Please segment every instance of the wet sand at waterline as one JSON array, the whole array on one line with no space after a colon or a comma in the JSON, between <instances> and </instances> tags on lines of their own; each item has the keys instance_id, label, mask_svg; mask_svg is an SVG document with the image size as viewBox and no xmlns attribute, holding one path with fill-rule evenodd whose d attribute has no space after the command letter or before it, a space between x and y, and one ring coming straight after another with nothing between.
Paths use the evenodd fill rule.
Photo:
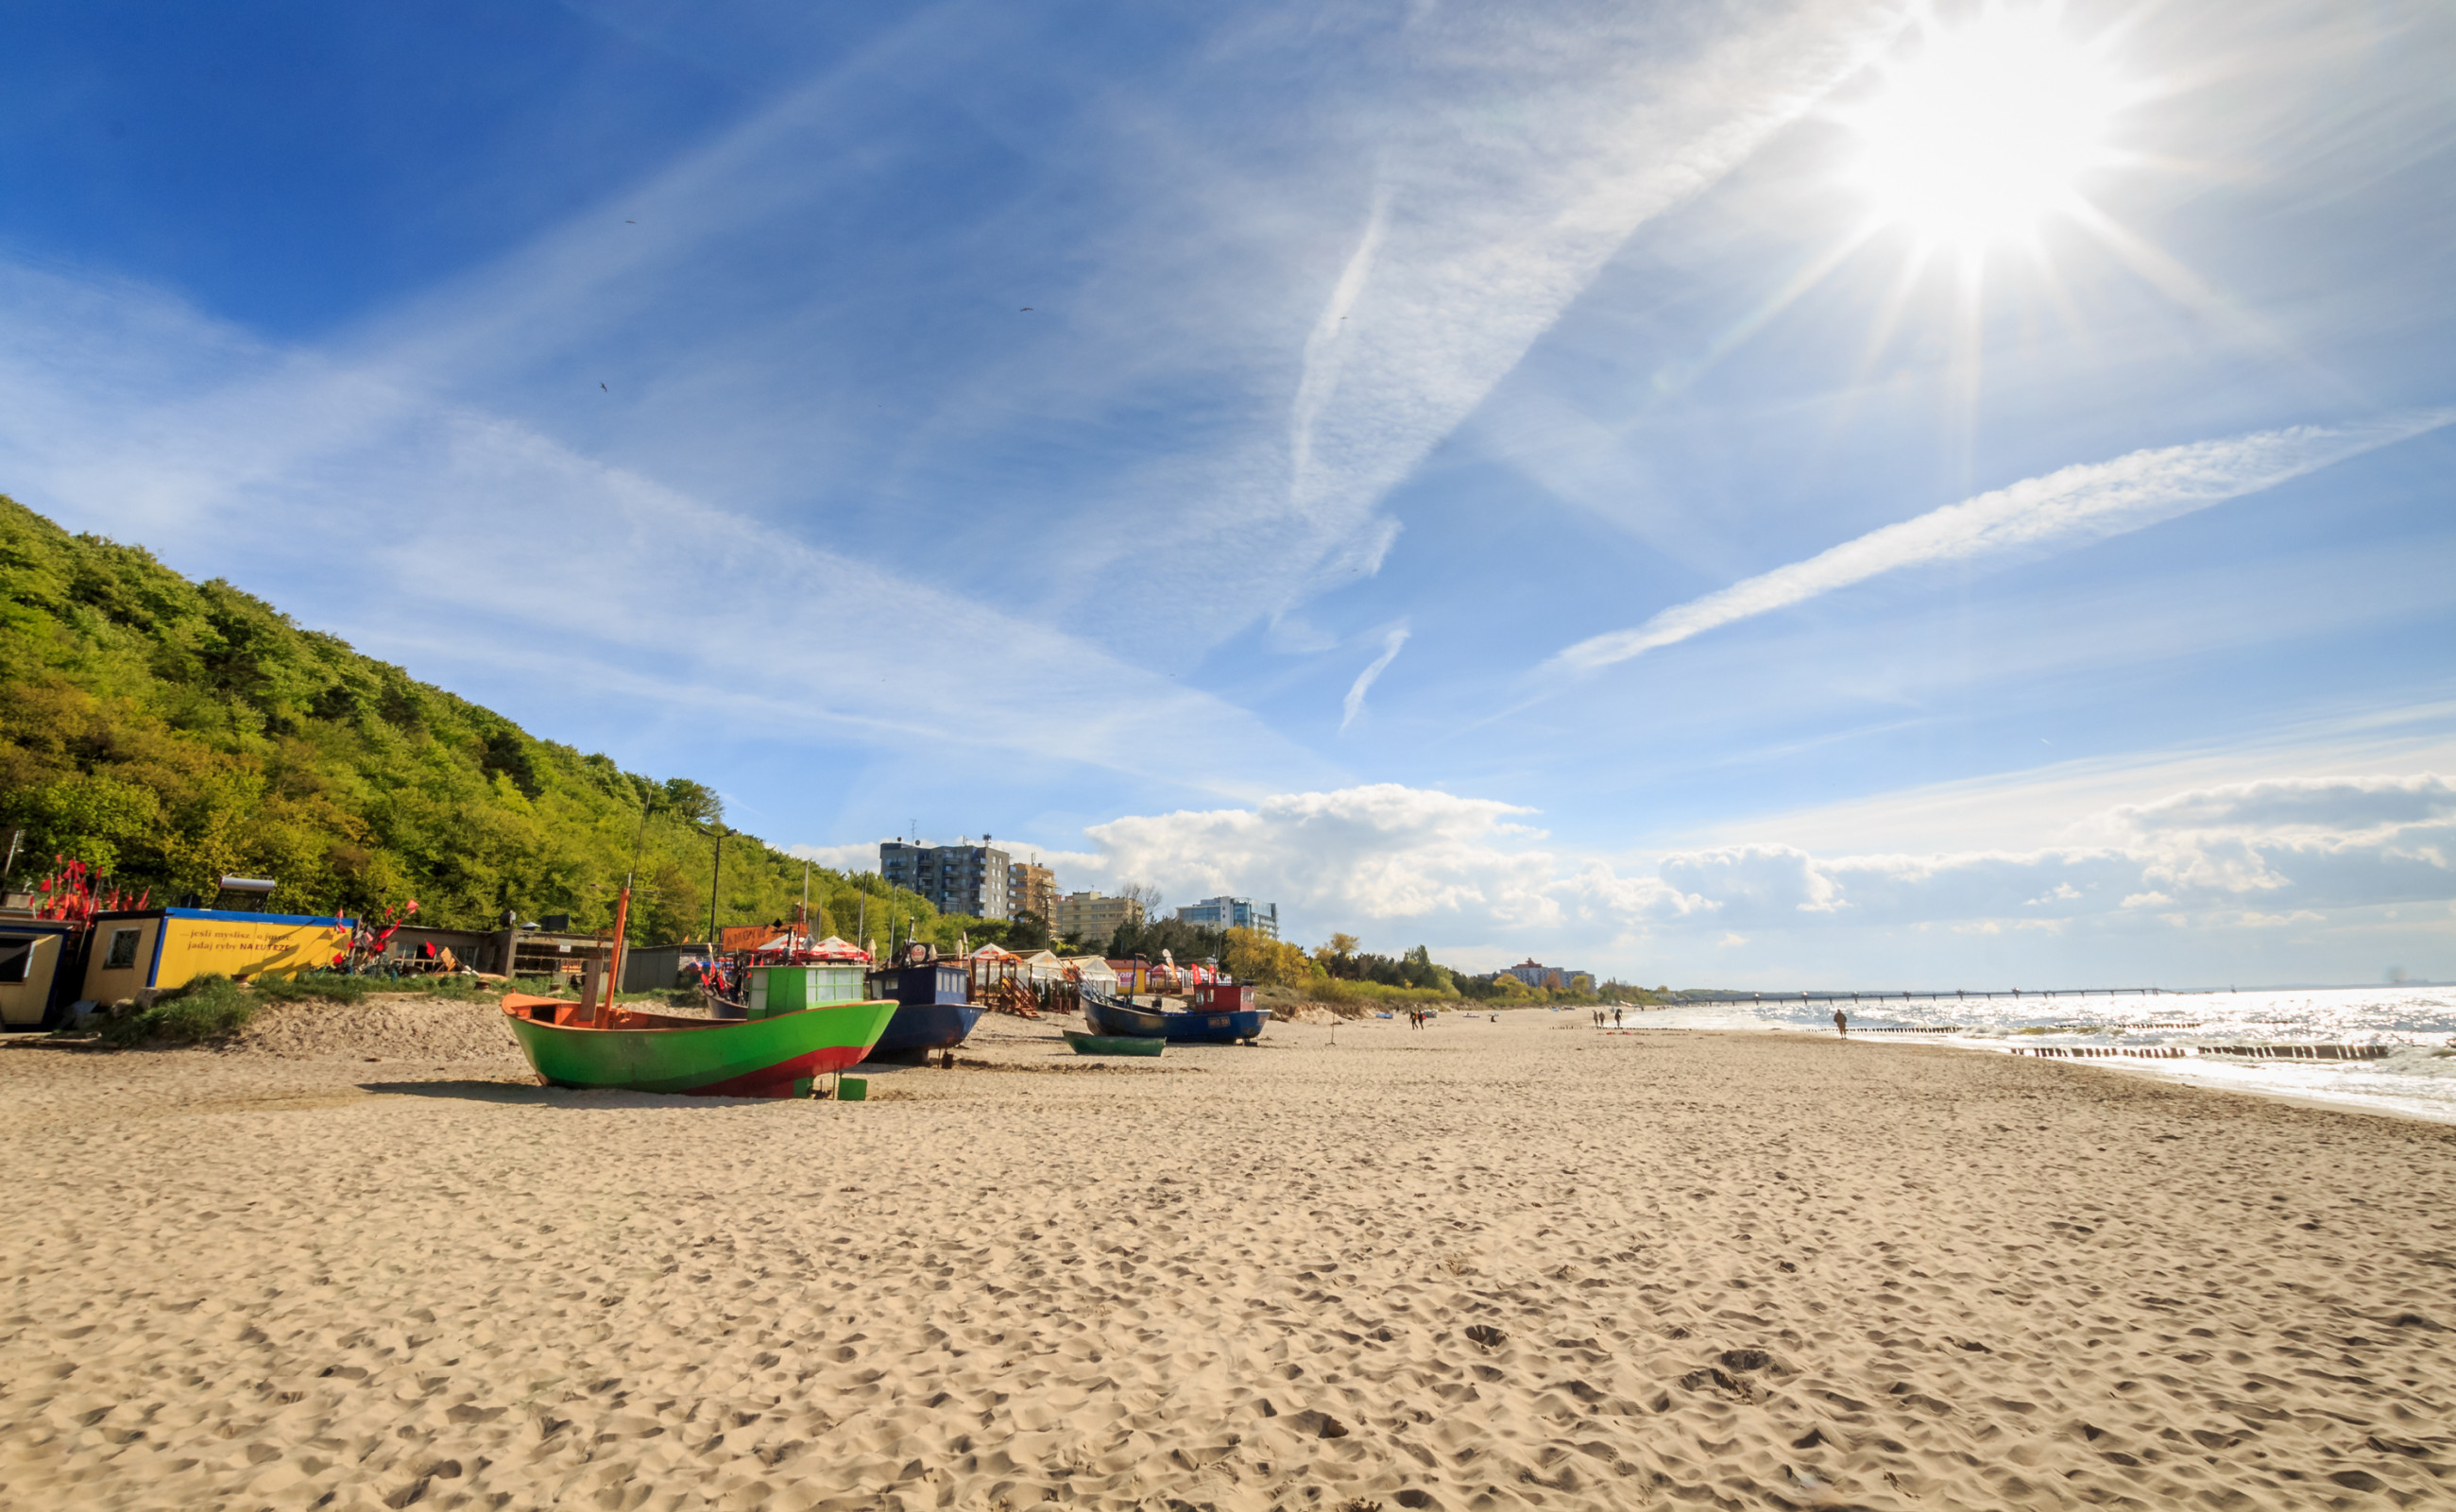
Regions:
<instances>
[{"instance_id":1,"label":"wet sand at waterline","mask_svg":"<svg viewBox=\"0 0 2456 1512\"><path fill-rule=\"evenodd\" d=\"M487 1011L423 1004L354 1039L343 1008L289 1008L237 1050L95 1054L12 1041L0 1051L9 1182L0 1209L0 1503L12 1507L1120 1507L1871 1506L2361 1506L2456 1501L2456 1128L2282 1105L2076 1065L1942 1049L1770 1034L1598 1033L1578 1014L1503 1013L1501 1023L1273 1025L1261 1047L1172 1048L1161 1061L1096 1063L1067 1055L1054 1025L991 1020L957 1067L879 1074L869 1104L726 1102L538 1089Z\"/></svg>"}]
</instances>

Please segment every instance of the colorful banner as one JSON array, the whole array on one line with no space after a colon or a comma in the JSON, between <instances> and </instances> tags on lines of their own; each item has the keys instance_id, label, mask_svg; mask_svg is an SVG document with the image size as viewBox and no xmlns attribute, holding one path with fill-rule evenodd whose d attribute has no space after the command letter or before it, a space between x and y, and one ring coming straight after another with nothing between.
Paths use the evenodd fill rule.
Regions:
<instances>
[{"instance_id":1,"label":"colorful banner","mask_svg":"<svg viewBox=\"0 0 2456 1512\"><path fill-rule=\"evenodd\" d=\"M336 954L348 949L350 930L343 921L282 915L261 915L174 910L163 920L163 934L153 986L164 989L179 987L200 974L218 973L236 978L293 973L328 965Z\"/></svg>"}]
</instances>

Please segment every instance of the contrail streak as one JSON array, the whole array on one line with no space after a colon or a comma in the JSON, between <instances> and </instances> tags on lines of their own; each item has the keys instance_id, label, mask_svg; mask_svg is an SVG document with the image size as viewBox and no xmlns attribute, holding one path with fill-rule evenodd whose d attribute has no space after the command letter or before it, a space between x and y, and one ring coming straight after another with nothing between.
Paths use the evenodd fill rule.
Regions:
<instances>
[{"instance_id":1,"label":"contrail streak","mask_svg":"<svg viewBox=\"0 0 2456 1512\"><path fill-rule=\"evenodd\" d=\"M1640 625L1589 638L1556 654L1544 669L1586 672L1628 660L1731 623L1785 607L1902 568L2031 548L2077 544L2118 535L2267 489L2329 465L2455 422L2456 407L2393 414L2348 425L2294 427L2135 453L2105 462L2077 465L1932 511L1658 613Z\"/></svg>"},{"instance_id":2,"label":"contrail streak","mask_svg":"<svg viewBox=\"0 0 2456 1512\"><path fill-rule=\"evenodd\" d=\"M1403 624L1388 633L1382 654L1361 671L1345 696L1343 703L1343 717L1340 727L1342 732L1361 712L1367 693L1377 679L1393 662L1410 636L1410 630Z\"/></svg>"}]
</instances>

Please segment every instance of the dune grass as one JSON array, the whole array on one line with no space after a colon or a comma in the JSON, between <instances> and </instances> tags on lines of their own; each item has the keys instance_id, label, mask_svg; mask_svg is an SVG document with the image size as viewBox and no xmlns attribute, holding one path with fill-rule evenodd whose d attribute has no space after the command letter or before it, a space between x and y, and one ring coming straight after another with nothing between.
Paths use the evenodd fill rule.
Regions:
<instances>
[{"instance_id":1,"label":"dune grass","mask_svg":"<svg viewBox=\"0 0 2456 1512\"><path fill-rule=\"evenodd\" d=\"M420 975L396 979L316 971L290 976L271 975L246 985L220 974L204 974L159 995L150 1007L124 1017L100 1019L97 1032L103 1043L121 1046L156 1042L197 1044L223 1040L237 1032L261 1008L277 1003L315 1001L342 1005L355 1004L376 995L414 994L459 1002L491 1001L501 992L501 986L466 976Z\"/></svg>"},{"instance_id":2,"label":"dune grass","mask_svg":"<svg viewBox=\"0 0 2456 1512\"><path fill-rule=\"evenodd\" d=\"M260 1004L240 985L225 975L208 973L160 997L150 1007L124 1018L105 1019L100 1026L100 1037L108 1044L132 1045L159 1040L176 1043L202 1043L227 1038L245 1025Z\"/></svg>"}]
</instances>

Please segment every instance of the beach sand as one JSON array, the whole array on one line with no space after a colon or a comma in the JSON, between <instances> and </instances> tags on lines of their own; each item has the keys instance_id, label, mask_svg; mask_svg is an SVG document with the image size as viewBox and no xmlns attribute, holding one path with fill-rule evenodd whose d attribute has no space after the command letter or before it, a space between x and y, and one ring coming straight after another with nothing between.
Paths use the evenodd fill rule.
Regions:
<instances>
[{"instance_id":1,"label":"beach sand","mask_svg":"<svg viewBox=\"0 0 2456 1512\"><path fill-rule=\"evenodd\" d=\"M424 1003L352 1023L348 1008L285 1008L238 1050L98 1054L14 1040L0 1050L0 1115L10 1167L0 1228L10 1292L0 1328L0 1503L11 1507L2291 1507L2456 1502L2456 1129L2261 1101L2068 1063L1796 1034L1598 1033L1581 1013L1504 1012L1500 1023L1273 1025L1261 1047L1172 1048L1159 1062L1078 1061L1047 1024L991 1019L957 1067L881 1073L868 1104L727 1102L539 1089L487 1011Z\"/></svg>"}]
</instances>

